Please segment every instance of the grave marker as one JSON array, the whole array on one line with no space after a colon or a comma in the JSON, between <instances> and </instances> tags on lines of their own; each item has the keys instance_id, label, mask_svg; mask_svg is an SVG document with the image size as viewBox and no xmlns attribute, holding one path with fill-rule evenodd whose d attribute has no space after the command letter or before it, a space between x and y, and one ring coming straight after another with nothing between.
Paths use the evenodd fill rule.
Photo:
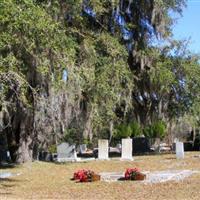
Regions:
<instances>
[{"instance_id":1,"label":"grave marker","mask_svg":"<svg viewBox=\"0 0 200 200\"><path fill-rule=\"evenodd\" d=\"M177 141L176 144L176 158L179 159L183 159L184 157L184 147L183 142L181 142Z\"/></svg>"},{"instance_id":2,"label":"grave marker","mask_svg":"<svg viewBox=\"0 0 200 200\"><path fill-rule=\"evenodd\" d=\"M132 139L128 138L126 139L122 139L122 151L121 160L131 160L131 161L133 160L132 153Z\"/></svg>"},{"instance_id":3,"label":"grave marker","mask_svg":"<svg viewBox=\"0 0 200 200\"><path fill-rule=\"evenodd\" d=\"M78 160L76 151L75 146L76 145L70 145L67 143L61 143L61 144L57 146L57 161L60 162L75 161L77 161Z\"/></svg>"},{"instance_id":4,"label":"grave marker","mask_svg":"<svg viewBox=\"0 0 200 200\"><path fill-rule=\"evenodd\" d=\"M80 153L83 154L87 151L87 145L85 144L81 144L80 147Z\"/></svg>"},{"instance_id":5,"label":"grave marker","mask_svg":"<svg viewBox=\"0 0 200 200\"><path fill-rule=\"evenodd\" d=\"M98 159L104 160L108 160L109 159L108 156L109 149L108 146L108 140L103 139L99 139L101 140L98 140Z\"/></svg>"}]
</instances>

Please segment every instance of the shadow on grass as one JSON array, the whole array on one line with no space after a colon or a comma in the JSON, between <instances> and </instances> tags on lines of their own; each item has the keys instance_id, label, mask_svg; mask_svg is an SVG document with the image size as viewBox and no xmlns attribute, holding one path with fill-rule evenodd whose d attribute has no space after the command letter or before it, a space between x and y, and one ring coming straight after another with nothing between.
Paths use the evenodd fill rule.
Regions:
<instances>
[{"instance_id":1,"label":"shadow on grass","mask_svg":"<svg viewBox=\"0 0 200 200\"><path fill-rule=\"evenodd\" d=\"M168 155L172 155L175 153L173 151L165 152L158 152L154 151L151 151L147 152L140 152L142 153L136 152L138 153L134 152L133 155L134 156L157 156Z\"/></svg>"},{"instance_id":2,"label":"shadow on grass","mask_svg":"<svg viewBox=\"0 0 200 200\"><path fill-rule=\"evenodd\" d=\"M2 184L0 185L6 188L11 188L17 185L15 184L8 184L10 185L4 184Z\"/></svg>"},{"instance_id":3,"label":"shadow on grass","mask_svg":"<svg viewBox=\"0 0 200 200\"><path fill-rule=\"evenodd\" d=\"M0 196L5 195L13 195L12 191L11 193L13 187L15 187L19 186L20 182L21 183L27 182L23 180L19 180L11 178L0 178L0 189L3 189L8 190L4 192L0 191Z\"/></svg>"},{"instance_id":4,"label":"shadow on grass","mask_svg":"<svg viewBox=\"0 0 200 200\"><path fill-rule=\"evenodd\" d=\"M128 181L123 177L121 177L116 180L118 181Z\"/></svg>"},{"instance_id":5,"label":"shadow on grass","mask_svg":"<svg viewBox=\"0 0 200 200\"><path fill-rule=\"evenodd\" d=\"M176 157L167 157L169 158L164 158L167 160L176 160Z\"/></svg>"},{"instance_id":6,"label":"shadow on grass","mask_svg":"<svg viewBox=\"0 0 200 200\"><path fill-rule=\"evenodd\" d=\"M3 195L12 195L12 193L10 192L0 192L0 196Z\"/></svg>"},{"instance_id":7,"label":"shadow on grass","mask_svg":"<svg viewBox=\"0 0 200 200\"><path fill-rule=\"evenodd\" d=\"M13 163L0 163L0 169L4 169L15 168L17 165Z\"/></svg>"},{"instance_id":8,"label":"shadow on grass","mask_svg":"<svg viewBox=\"0 0 200 200\"><path fill-rule=\"evenodd\" d=\"M22 183L27 182L25 180L21 180L10 178L0 178L0 186L6 187L9 188L16 186L17 186L18 183Z\"/></svg>"},{"instance_id":9,"label":"shadow on grass","mask_svg":"<svg viewBox=\"0 0 200 200\"><path fill-rule=\"evenodd\" d=\"M0 178L0 183L5 182L24 182L24 181L11 178Z\"/></svg>"},{"instance_id":10,"label":"shadow on grass","mask_svg":"<svg viewBox=\"0 0 200 200\"><path fill-rule=\"evenodd\" d=\"M7 195L12 195L13 193L9 191L12 191L12 188L17 186L19 182L25 182L21 180L17 180L12 178L0 178L0 188L2 189L9 190L5 192L1 192L0 190L0 196Z\"/></svg>"}]
</instances>

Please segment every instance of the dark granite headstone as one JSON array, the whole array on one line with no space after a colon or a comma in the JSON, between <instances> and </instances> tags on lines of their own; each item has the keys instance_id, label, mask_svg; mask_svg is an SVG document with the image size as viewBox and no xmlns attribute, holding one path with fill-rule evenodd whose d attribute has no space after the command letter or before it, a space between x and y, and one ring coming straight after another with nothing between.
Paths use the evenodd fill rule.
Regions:
<instances>
[{"instance_id":1,"label":"dark granite headstone","mask_svg":"<svg viewBox=\"0 0 200 200\"><path fill-rule=\"evenodd\" d=\"M43 152L39 152L39 160L41 161L45 161L49 162L53 161L53 159L52 154L46 151L41 151Z\"/></svg>"},{"instance_id":2,"label":"dark granite headstone","mask_svg":"<svg viewBox=\"0 0 200 200\"><path fill-rule=\"evenodd\" d=\"M10 159L10 152L8 150L6 139L5 135L4 134L0 134L0 163L5 162L6 162L10 161L11 157Z\"/></svg>"},{"instance_id":3,"label":"dark granite headstone","mask_svg":"<svg viewBox=\"0 0 200 200\"><path fill-rule=\"evenodd\" d=\"M200 151L200 134L199 136L195 138L193 150L194 148L194 151Z\"/></svg>"},{"instance_id":4,"label":"dark granite headstone","mask_svg":"<svg viewBox=\"0 0 200 200\"><path fill-rule=\"evenodd\" d=\"M141 137L137 137L139 138L134 138L132 139L133 145L133 154L141 153L150 152L150 143L148 139L149 138Z\"/></svg>"},{"instance_id":5,"label":"dark granite headstone","mask_svg":"<svg viewBox=\"0 0 200 200\"><path fill-rule=\"evenodd\" d=\"M4 150L0 149L0 162L7 161L7 152Z\"/></svg>"},{"instance_id":6,"label":"dark granite headstone","mask_svg":"<svg viewBox=\"0 0 200 200\"><path fill-rule=\"evenodd\" d=\"M193 142L184 142L184 151L193 151Z\"/></svg>"}]
</instances>

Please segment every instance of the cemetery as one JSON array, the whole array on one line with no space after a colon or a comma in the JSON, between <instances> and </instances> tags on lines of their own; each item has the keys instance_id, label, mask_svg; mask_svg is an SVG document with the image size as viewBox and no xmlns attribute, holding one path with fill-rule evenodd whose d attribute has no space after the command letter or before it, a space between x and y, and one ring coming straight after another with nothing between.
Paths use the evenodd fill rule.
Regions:
<instances>
[{"instance_id":1,"label":"cemetery","mask_svg":"<svg viewBox=\"0 0 200 200\"><path fill-rule=\"evenodd\" d=\"M21 198L48 199L93 199L93 192L96 191L95 195L95 199L127 199L131 198L145 200L147 195L150 200L166 197L165 199L171 199L175 196L179 199L198 199L199 191L198 186L200 183L200 152L196 151L192 152L184 152L184 144L177 139L175 141L175 151L165 153L159 152L155 154L151 152L141 155L134 155L133 150L135 144L131 138L125 138L121 140L121 144L111 148L112 152L118 150L119 152L118 156L110 157L109 150L110 149L108 139L98 139L98 147L93 150L97 150L98 156L96 157L90 153L91 157L77 156L77 149L83 153L87 151L87 145L82 145L77 148L75 144L70 144L65 142L57 145L57 151L51 159L37 161L30 163L26 163L22 165L5 165L0 165L0 193L4 199Z\"/></svg>"},{"instance_id":2,"label":"cemetery","mask_svg":"<svg viewBox=\"0 0 200 200\"><path fill-rule=\"evenodd\" d=\"M15 199L23 200L30 199L47 200L51 199L110 200L200 200L200 36L200 0L12 0L0 0L0 200Z\"/></svg>"},{"instance_id":3,"label":"cemetery","mask_svg":"<svg viewBox=\"0 0 200 200\"><path fill-rule=\"evenodd\" d=\"M200 152L186 152L183 159L177 159L175 154L171 154L144 156L135 156L133 161L126 160L122 161L120 159L101 160L97 159L92 161L56 164L52 162L46 162L36 161L32 163L26 163L20 166L16 166L12 168L7 168L1 169L0 176L0 189L1 199L84 199L94 199L94 194L96 199L138 199L142 200L147 198L151 200L156 199L175 199L193 199L197 200L199 198L200 164ZM82 169L90 170L101 176L100 181L78 183L78 181L72 181L75 172ZM146 174L145 180L133 181L118 180L124 176L127 169L137 167L141 172Z\"/></svg>"}]
</instances>

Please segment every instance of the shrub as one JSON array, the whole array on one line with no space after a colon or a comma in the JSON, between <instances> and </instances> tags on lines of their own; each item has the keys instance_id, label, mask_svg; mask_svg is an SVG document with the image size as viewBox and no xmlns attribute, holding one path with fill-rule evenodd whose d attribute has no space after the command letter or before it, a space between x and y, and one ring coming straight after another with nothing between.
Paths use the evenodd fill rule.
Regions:
<instances>
[{"instance_id":1,"label":"shrub","mask_svg":"<svg viewBox=\"0 0 200 200\"><path fill-rule=\"evenodd\" d=\"M113 133L114 137L114 138L118 139L130 137L132 133L132 131L130 125L124 124L120 124L122 125L118 125L116 129L114 131L114 135Z\"/></svg>"},{"instance_id":2,"label":"shrub","mask_svg":"<svg viewBox=\"0 0 200 200\"><path fill-rule=\"evenodd\" d=\"M63 141L66 142L68 142L70 144L75 144L73 143L79 144L81 138L79 136L77 129L73 128L68 128L70 129L66 129L64 135Z\"/></svg>"},{"instance_id":3,"label":"shrub","mask_svg":"<svg viewBox=\"0 0 200 200\"><path fill-rule=\"evenodd\" d=\"M158 138L162 138L160 139L164 138L164 137L166 133L166 125L164 121L157 121L157 122L153 124L154 135Z\"/></svg>"},{"instance_id":4,"label":"shrub","mask_svg":"<svg viewBox=\"0 0 200 200\"><path fill-rule=\"evenodd\" d=\"M154 138L154 136L155 138L153 129L152 125L150 125L146 126L143 130L143 134L146 135L144 136L150 138Z\"/></svg>"},{"instance_id":5,"label":"shrub","mask_svg":"<svg viewBox=\"0 0 200 200\"><path fill-rule=\"evenodd\" d=\"M136 122L133 122L129 124L129 125L131 129L131 135L132 137L139 136L142 134L142 130L140 124Z\"/></svg>"},{"instance_id":6,"label":"shrub","mask_svg":"<svg viewBox=\"0 0 200 200\"><path fill-rule=\"evenodd\" d=\"M100 134L100 138L103 139L109 139L110 135L109 129L105 128L101 130Z\"/></svg>"},{"instance_id":7,"label":"shrub","mask_svg":"<svg viewBox=\"0 0 200 200\"><path fill-rule=\"evenodd\" d=\"M83 139L83 142L82 143L87 145L87 148L93 148L93 143L88 139Z\"/></svg>"},{"instance_id":8,"label":"shrub","mask_svg":"<svg viewBox=\"0 0 200 200\"><path fill-rule=\"evenodd\" d=\"M160 139L164 138L164 137L166 133L166 125L164 121L159 120L159 121L156 122L152 124L147 126L143 129L143 133L146 137L153 138L162 138Z\"/></svg>"},{"instance_id":9,"label":"shrub","mask_svg":"<svg viewBox=\"0 0 200 200\"><path fill-rule=\"evenodd\" d=\"M57 152L57 148L55 144L50 146L49 145L48 151L51 153L56 153Z\"/></svg>"}]
</instances>

